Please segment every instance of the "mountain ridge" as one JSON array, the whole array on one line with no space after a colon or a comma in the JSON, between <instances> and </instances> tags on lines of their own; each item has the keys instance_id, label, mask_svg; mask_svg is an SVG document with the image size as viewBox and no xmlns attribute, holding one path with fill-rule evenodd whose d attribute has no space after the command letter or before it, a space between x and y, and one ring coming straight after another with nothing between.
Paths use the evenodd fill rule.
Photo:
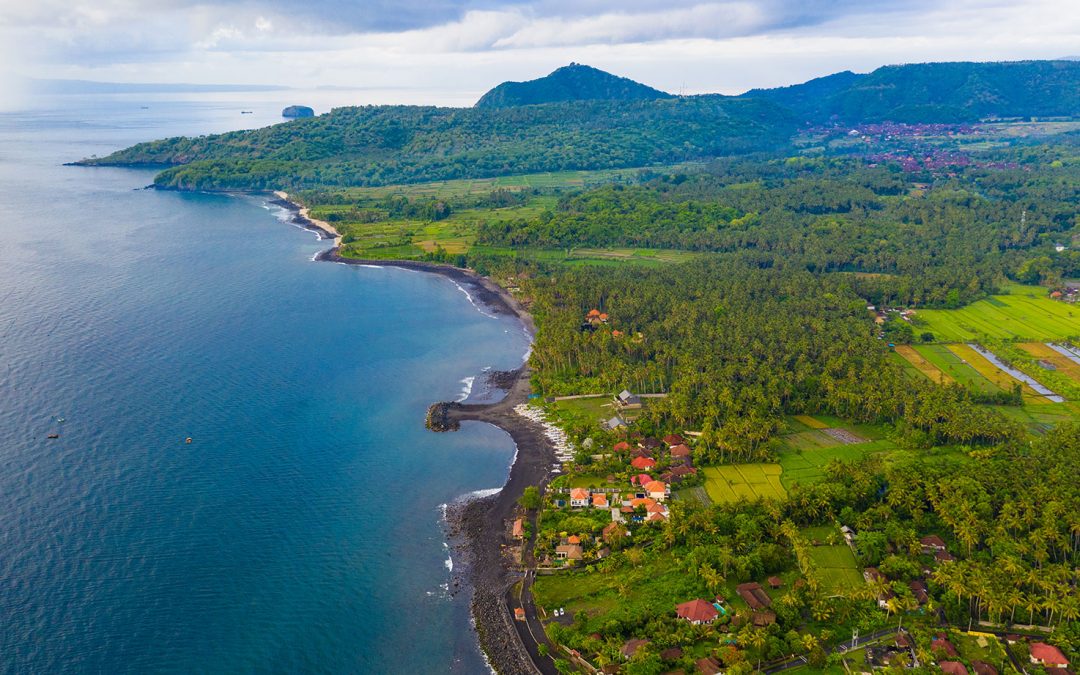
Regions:
<instances>
[{"instance_id":1,"label":"mountain ridge","mask_svg":"<svg viewBox=\"0 0 1080 675\"><path fill-rule=\"evenodd\" d=\"M480 108L500 108L573 101L602 100L634 101L673 98L672 94L653 88L625 77L618 76L586 65L573 63L559 68L543 77L523 82L509 81L501 83L483 95L473 107Z\"/></svg>"}]
</instances>

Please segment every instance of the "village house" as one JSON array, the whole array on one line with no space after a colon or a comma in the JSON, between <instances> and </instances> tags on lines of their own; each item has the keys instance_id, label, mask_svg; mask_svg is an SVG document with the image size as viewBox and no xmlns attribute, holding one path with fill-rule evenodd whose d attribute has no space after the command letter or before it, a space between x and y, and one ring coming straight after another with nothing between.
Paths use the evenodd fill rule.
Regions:
<instances>
[{"instance_id":1,"label":"village house","mask_svg":"<svg viewBox=\"0 0 1080 675\"><path fill-rule=\"evenodd\" d=\"M613 446L613 450L617 453L628 452L632 449L630 445L627 441L620 441Z\"/></svg>"},{"instance_id":2,"label":"village house","mask_svg":"<svg viewBox=\"0 0 1080 675\"><path fill-rule=\"evenodd\" d=\"M608 499L606 493L599 492L591 494L593 508L608 508Z\"/></svg>"},{"instance_id":3,"label":"village house","mask_svg":"<svg viewBox=\"0 0 1080 675\"><path fill-rule=\"evenodd\" d=\"M668 444L670 446L668 447L686 443L685 440L681 435L677 434L668 434L663 439L664 443Z\"/></svg>"},{"instance_id":4,"label":"village house","mask_svg":"<svg viewBox=\"0 0 1080 675\"><path fill-rule=\"evenodd\" d=\"M777 618L775 612L765 610L760 611L755 611L752 615L752 624L756 627L766 627L775 623Z\"/></svg>"},{"instance_id":5,"label":"village house","mask_svg":"<svg viewBox=\"0 0 1080 675\"><path fill-rule=\"evenodd\" d=\"M723 672L719 662L712 657L705 657L707 658L698 659L695 664L699 672L703 675L719 675Z\"/></svg>"},{"instance_id":6,"label":"village house","mask_svg":"<svg viewBox=\"0 0 1080 675\"><path fill-rule=\"evenodd\" d=\"M932 554L938 551L946 551L947 549L946 545L942 538L937 535L928 535L920 539L923 554Z\"/></svg>"},{"instance_id":7,"label":"village house","mask_svg":"<svg viewBox=\"0 0 1080 675\"><path fill-rule=\"evenodd\" d=\"M654 480L644 485L647 496L659 502L663 502L667 496L667 486L664 482Z\"/></svg>"},{"instance_id":8,"label":"village house","mask_svg":"<svg viewBox=\"0 0 1080 675\"><path fill-rule=\"evenodd\" d=\"M516 539L520 539L524 537L524 527L522 518L517 518L514 522L512 528L512 536Z\"/></svg>"},{"instance_id":9,"label":"village house","mask_svg":"<svg viewBox=\"0 0 1080 675\"><path fill-rule=\"evenodd\" d=\"M649 451L654 451L659 449L663 447L663 443L658 439L652 437L648 437L643 440L640 444L641 447Z\"/></svg>"},{"instance_id":10,"label":"village house","mask_svg":"<svg viewBox=\"0 0 1080 675\"><path fill-rule=\"evenodd\" d=\"M1040 642L1032 642L1030 645L1030 659L1031 663L1045 666L1065 668L1069 666L1070 662L1059 649L1055 646Z\"/></svg>"},{"instance_id":11,"label":"village house","mask_svg":"<svg viewBox=\"0 0 1080 675\"><path fill-rule=\"evenodd\" d=\"M956 661L942 661L938 663L939 668L947 675L970 675L968 670L963 663Z\"/></svg>"},{"instance_id":12,"label":"village house","mask_svg":"<svg viewBox=\"0 0 1080 675\"><path fill-rule=\"evenodd\" d=\"M776 589L780 588L784 584L781 578L777 576L772 576L767 579L767 582L771 588Z\"/></svg>"},{"instance_id":13,"label":"village house","mask_svg":"<svg viewBox=\"0 0 1080 675\"><path fill-rule=\"evenodd\" d=\"M636 654L638 650L650 643L649 640L636 638L626 641L620 651L620 652L624 659L630 659Z\"/></svg>"},{"instance_id":14,"label":"village house","mask_svg":"<svg viewBox=\"0 0 1080 675\"><path fill-rule=\"evenodd\" d=\"M564 560L582 560L584 552L582 546L579 544L572 544L567 543L556 546L556 558Z\"/></svg>"},{"instance_id":15,"label":"village house","mask_svg":"<svg viewBox=\"0 0 1080 675\"><path fill-rule=\"evenodd\" d=\"M768 595L757 582L747 582L737 586L736 591L752 610L761 610L770 606L772 601Z\"/></svg>"},{"instance_id":16,"label":"village house","mask_svg":"<svg viewBox=\"0 0 1080 675\"><path fill-rule=\"evenodd\" d=\"M584 488L573 488L570 492L570 506L579 508L589 506L590 500L591 498L590 491Z\"/></svg>"},{"instance_id":17,"label":"village house","mask_svg":"<svg viewBox=\"0 0 1080 675\"><path fill-rule=\"evenodd\" d=\"M925 582L921 580L914 580L909 583L909 588L911 591L913 596L920 605L925 605L929 600L928 588Z\"/></svg>"},{"instance_id":18,"label":"village house","mask_svg":"<svg viewBox=\"0 0 1080 675\"><path fill-rule=\"evenodd\" d=\"M715 620L719 615L718 610L710 603L701 599L697 599L682 603L676 606L676 613L679 618L686 620L694 625L708 624Z\"/></svg>"},{"instance_id":19,"label":"village house","mask_svg":"<svg viewBox=\"0 0 1080 675\"><path fill-rule=\"evenodd\" d=\"M631 485L637 485L643 487L648 483L653 481L653 478L647 474L642 473L636 475L631 478Z\"/></svg>"},{"instance_id":20,"label":"village house","mask_svg":"<svg viewBox=\"0 0 1080 675\"><path fill-rule=\"evenodd\" d=\"M609 431L615 431L615 430L626 426L626 423L618 416L616 416L611 418L602 424L603 428Z\"/></svg>"},{"instance_id":21,"label":"village house","mask_svg":"<svg viewBox=\"0 0 1080 675\"><path fill-rule=\"evenodd\" d=\"M616 396L614 402L617 407L623 409L640 409L642 405L640 397L625 389Z\"/></svg>"},{"instance_id":22,"label":"village house","mask_svg":"<svg viewBox=\"0 0 1080 675\"><path fill-rule=\"evenodd\" d=\"M621 533L622 536L629 536L630 533L622 526L617 522L613 522L606 525L602 531L602 538L605 542L609 542L614 538Z\"/></svg>"},{"instance_id":23,"label":"village house","mask_svg":"<svg viewBox=\"0 0 1080 675\"><path fill-rule=\"evenodd\" d=\"M692 454L691 448L684 444L678 444L670 448L670 455L673 459L680 458L690 458Z\"/></svg>"},{"instance_id":24,"label":"village house","mask_svg":"<svg viewBox=\"0 0 1080 675\"><path fill-rule=\"evenodd\" d=\"M933 653L955 658L960 656L955 646L943 635L940 635L931 641L931 650Z\"/></svg>"},{"instance_id":25,"label":"village house","mask_svg":"<svg viewBox=\"0 0 1080 675\"><path fill-rule=\"evenodd\" d=\"M641 470L649 469L655 467L657 462L653 459L649 457L636 457L631 462L631 466L636 469Z\"/></svg>"},{"instance_id":26,"label":"village house","mask_svg":"<svg viewBox=\"0 0 1080 675\"><path fill-rule=\"evenodd\" d=\"M973 660L971 664L973 672L977 675L999 675L999 670L990 664L980 660Z\"/></svg>"}]
</instances>

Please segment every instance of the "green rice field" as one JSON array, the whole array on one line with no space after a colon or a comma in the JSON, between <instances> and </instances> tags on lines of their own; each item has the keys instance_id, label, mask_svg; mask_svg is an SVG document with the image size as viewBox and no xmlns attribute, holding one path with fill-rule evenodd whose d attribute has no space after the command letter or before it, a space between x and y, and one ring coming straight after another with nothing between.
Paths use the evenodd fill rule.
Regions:
<instances>
[{"instance_id":1,"label":"green rice field","mask_svg":"<svg viewBox=\"0 0 1080 675\"><path fill-rule=\"evenodd\" d=\"M839 535L838 528L830 525L807 528L801 532L810 541L818 540L822 545L809 547L809 555L817 567L819 580L825 590L834 593L843 593L862 586L865 582L854 555L849 547L841 539L835 544L826 543Z\"/></svg>"},{"instance_id":2,"label":"green rice field","mask_svg":"<svg viewBox=\"0 0 1080 675\"><path fill-rule=\"evenodd\" d=\"M1080 335L1080 308L1063 302L1049 299L1045 287L1014 285L1009 287L1007 295L999 295L975 302L963 308L950 310L919 310L916 315L917 331L930 331L938 342L964 342L976 340L981 336L996 338L1019 338L1038 341L1061 340Z\"/></svg>"},{"instance_id":3,"label":"green rice field","mask_svg":"<svg viewBox=\"0 0 1080 675\"><path fill-rule=\"evenodd\" d=\"M945 345L941 344L921 345L914 348L921 356L944 372L957 382L978 391L989 393L996 393L1002 390L967 363Z\"/></svg>"},{"instance_id":4,"label":"green rice field","mask_svg":"<svg viewBox=\"0 0 1080 675\"><path fill-rule=\"evenodd\" d=\"M781 468L780 464L751 464L729 465L704 468L705 488L710 499L715 503L732 503L744 499L753 501L759 498L774 499L783 499L787 494L780 480Z\"/></svg>"}]
</instances>

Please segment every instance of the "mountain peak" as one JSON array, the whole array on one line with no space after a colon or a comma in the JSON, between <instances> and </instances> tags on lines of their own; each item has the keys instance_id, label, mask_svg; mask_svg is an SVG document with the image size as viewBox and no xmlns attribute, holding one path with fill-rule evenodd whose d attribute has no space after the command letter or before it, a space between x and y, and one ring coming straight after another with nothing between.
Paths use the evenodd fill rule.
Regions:
<instances>
[{"instance_id":1,"label":"mountain peak","mask_svg":"<svg viewBox=\"0 0 1080 675\"><path fill-rule=\"evenodd\" d=\"M561 67L544 77L524 82L504 82L486 93L475 105L480 108L498 108L568 101L589 100L649 100L672 97L672 95L626 78L614 75L587 65L572 62L568 65Z\"/></svg>"}]
</instances>

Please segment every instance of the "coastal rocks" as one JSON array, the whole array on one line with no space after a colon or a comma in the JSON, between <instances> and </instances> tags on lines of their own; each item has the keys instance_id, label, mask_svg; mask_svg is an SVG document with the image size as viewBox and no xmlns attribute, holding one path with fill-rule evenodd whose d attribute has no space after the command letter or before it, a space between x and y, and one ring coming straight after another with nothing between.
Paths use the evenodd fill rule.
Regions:
<instances>
[{"instance_id":1,"label":"coastal rocks","mask_svg":"<svg viewBox=\"0 0 1080 675\"><path fill-rule=\"evenodd\" d=\"M281 115L286 118L303 118L314 117L314 111L311 107L299 105L292 105L283 109Z\"/></svg>"},{"instance_id":2,"label":"coastal rocks","mask_svg":"<svg viewBox=\"0 0 1080 675\"><path fill-rule=\"evenodd\" d=\"M502 675L516 675L535 674L537 670L519 638L506 604L506 595L515 580L508 577L506 568L498 558L498 548L490 546L493 523L492 511L496 504L496 497L486 497L458 503L447 508L447 524L452 539L462 543L456 547L462 557L463 567L468 570L472 589L471 610L481 647L494 671Z\"/></svg>"},{"instance_id":3,"label":"coastal rocks","mask_svg":"<svg viewBox=\"0 0 1080 675\"><path fill-rule=\"evenodd\" d=\"M425 425L429 430L437 432L445 432L456 431L460 429L460 421L449 414L450 408L455 404L446 402L434 403L429 407L426 418Z\"/></svg>"}]
</instances>

